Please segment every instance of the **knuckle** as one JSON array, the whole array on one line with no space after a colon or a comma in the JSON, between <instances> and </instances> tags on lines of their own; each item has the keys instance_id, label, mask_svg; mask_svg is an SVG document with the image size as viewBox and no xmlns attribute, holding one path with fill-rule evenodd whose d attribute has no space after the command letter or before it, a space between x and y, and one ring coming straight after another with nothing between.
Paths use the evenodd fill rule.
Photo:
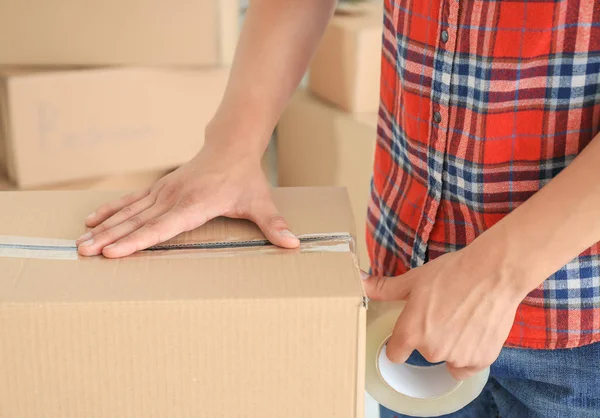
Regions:
<instances>
[{"instance_id":1,"label":"knuckle","mask_svg":"<svg viewBox=\"0 0 600 418\"><path fill-rule=\"evenodd\" d=\"M129 202L138 198L138 194L133 192L131 193L129 193L122 197L124 198L120 199L124 202Z\"/></svg>"},{"instance_id":2,"label":"knuckle","mask_svg":"<svg viewBox=\"0 0 600 418\"><path fill-rule=\"evenodd\" d=\"M405 361L408 356L412 350L410 345L400 344L393 345L388 345L386 352L387 356L389 360L395 363L399 363Z\"/></svg>"},{"instance_id":3,"label":"knuckle","mask_svg":"<svg viewBox=\"0 0 600 418\"><path fill-rule=\"evenodd\" d=\"M481 361L477 361L479 362L475 362L471 367L473 373L478 372L486 368L491 364Z\"/></svg>"},{"instance_id":4,"label":"knuckle","mask_svg":"<svg viewBox=\"0 0 600 418\"><path fill-rule=\"evenodd\" d=\"M176 197L178 192L177 188L170 185L164 185L159 189L158 194L158 199L169 202L172 202Z\"/></svg>"},{"instance_id":5,"label":"knuckle","mask_svg":"<svg viewBox=\"0 0 600 418\"><path fill-rule=\"evenodd\" d=\"M179 201L177 202L177 206L181 207L182 208L189 208L193 206L199 201L200 201L200 194L197 192L193 193L188 193L181 197Z\"/></svg>"},{"instance_id":6,"label":"knuckle","mask_svg":"<svg viewBox=\"0 0 600 418\"><path fill-rule=\"evenodd\" d=\"M157 230L160 225L161 222L156 218L149 220L145 225L148 229L153 230Z\"/></svg>"},{"instance_id":7,"label":"knuckle","mask_svg":"<svg viewBox=\"0 0 600 418\"><path fill-rule=\"evenodd\" d=\"M489 357L487 358L477 359L474 363L473 367L478 370L481 370L486 368L490 366L496 360L495 356L494 358Z\"/></svg>"},{"instance_id":8,"label":"knuckle","mask_svg":"<svg viewBox=\"0 0 600 418\"><path fill-rule=\"evenodd\" d=\"M280 215L278 214L273 216L269 219L268 224L271 227L280 227L285 226L287 225L285 219Z\"/></svg>"},{"instance_id":9,"label":"knuckle","mask_svg":"<svg viewBox=\"0 0 600 418\"><path fill-rule=\"evenodd\" d=\"M136 215L129 218L127 221L130 226L136 229L138 229L144 225L144 221L141 217Z\"/></svg>"},{"instance_id":10,"label":"knuckle","mask_svg":"<svg viewBox=\"0 0 600 418\"><path fill-rule=\"evenodd\" d=\"M112 242L114 233L113 235L111 228L106 230L96 235L94 235L94 243L97 244L105 244L109 242Z\"/></svg>"},{"instance_id":11,"label":"knuckle","mask_svg":"<svg viewBox=\"0 0 600 418\"><path fill-rule=\"evenodd\" d=\"M420 351L421 353L426 360L431 363L438 363L446 360L446 355L445 350L436 347L434 348L426 347Z\"/></svg>"},{"instance_id":12,"label":"knuckle","mask_svg":"<svg viewBox=\"0 0 600 418\"><path fill-rule=\"evenodd\" d=\"M120 214L121 216L129 218L130 217L133 215L133 209L131 206L127 206L123 208L122 208L120 212Z\"/></svg>"},{"instance_id":13,"label":"knuckle","mask_svg":"<svg viewBox=\"0 0 600 418\"><path fill-rule=\"evenodd\" d=\"M96 238L98 235L108 230L109 228L105 221L103 223L97 226L90 230L92 236Z\"/></svg>"},{"instance_id":14,"label":"knuckle","mask_svg":"<svg viewBox=\"0 0 600 418\"><path fill-rule=\"evenodd\" d=\"M99 217L105 217L107 216L114 211L112 208L113 207L109 204L101 206L96 210L96 216Z\"/></svg>"},{"instance_id":15,"label":"knuckle","mask_svg":"<svg viewBox=\"0 0 600 418\"><path fill-rule=\"evenodd\" d=\"M161 230L160 222L155 219L150 221L146 224L144 228L144 232L152 242L158 243L163 242Z\"/></svg>"},{"instance_id":16,"label":"knuckle","mask_svg":"<svg viewBox=\"0 0 600 418\"><path fill-rule=\"evenodd\" d=\"M455 359L447 360L447 364L456 369L461 369L469 366L468 362L463 359L459 358Z\"/></svg>"},{"instance_id":17,"label":"knuckle","mask_svg":"<svg viewBox=\"0 0 600 418\"><path fill-rule=\"evenodd\" d=\"M419 336L418 338L417 334L406 332L400 337L403 344L407 346L414 347L416 347L419 341Z\"/></svg>"},{"instance_id":18,"label":"knuckle","mask_svg":"<svg viewBox=\"0 0 600 418\"><path fill-rule=\"evenodd\" d=\"M249 215L253 215L252 210L248 208L245 204L241 203L237 203L239 204L232 204L234 205L228 204L224 206L232 208L224 213L226 213L231 216L235 218L244 218ZM258 220L257 216L254 220Z\"/></svg>"}]
</instances>

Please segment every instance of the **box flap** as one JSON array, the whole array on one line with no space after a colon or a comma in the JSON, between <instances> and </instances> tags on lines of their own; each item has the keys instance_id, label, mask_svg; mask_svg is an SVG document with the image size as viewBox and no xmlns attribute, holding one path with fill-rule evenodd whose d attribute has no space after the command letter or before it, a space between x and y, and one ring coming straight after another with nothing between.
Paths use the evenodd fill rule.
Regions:
<instances>
[{"instance_id":1,"label":"box flap","mask_svg":"<svg viewBox=\"0 0 600 418\"><path fill-rule=\"evenodd\" d=\"M0 303L172 300L257 298L262 299L303 297L362 298L362 289L352 246L323 245L317 247L313 245L294 250L278 249L272 246L245 249L148 251L122 260L111 260L99 257L64 260L0 257ZM74 239L84 232L83 223L85 216L101 204L120 195L112 192L78 191L55 192L7 192L0 194L0 236L12 236ZM295 233L301 235L348 233L354 234L354 223L346 191L341 188L286 188L273 191L275 202ZM168 243L174 245L214 242L236 242L265 239L257 227L248 221L216 219L203 227L175 238Z\"/></svg>"},{"instance_id":2,"label":"box flap","mask_svg":"<svg viewBox=\"0 0 600 418\"><path fill-rule=\"evenodd\" d=\"M116 191L45 191L29 192L17 191L0 194L0 235L69 239L76 239L86 231L84 220L87 215L103 204L122 196L124 192ZM341 187L301 188L274 188L272 195L278 209L288 222L292 231L298 235L344 233L355 235L352 210L347 205L348 199L346 190ZM196 242L225 241L242 241L265 238L258 227L249 221L223 218L216 218L201 228L182 234L167 242L175 244L191 244Z\"/></svg>"}]
</instances>

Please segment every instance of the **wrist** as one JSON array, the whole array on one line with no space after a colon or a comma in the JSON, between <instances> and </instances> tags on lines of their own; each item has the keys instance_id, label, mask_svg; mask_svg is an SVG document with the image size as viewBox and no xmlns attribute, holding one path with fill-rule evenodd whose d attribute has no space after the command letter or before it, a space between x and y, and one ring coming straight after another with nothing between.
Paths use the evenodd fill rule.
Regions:
<instances>
[{"instance_id":1,"label":"wrist","mask_svg":"<svg viewBox=\"0 0 600 418\"><path fill-rule=\"evenodd\" d=\"M493 281L492 286L500 293L505 294L510 298L516 298L519 302L530 292L546 279L547 275L522 249L518 240L507 231L494 227L481 235L463 249L466 259L479 260L485 270L482 276L488 277Z\"/></svg>"},{"instance_id":2,"label":"wrist","mask_svg":"<svg viewBox=\"0 0 600 418\"><path fill-rule=\"evenodd\" d=\"M246 159L249 158L260 160L265 151L269 141L270 135L260 135L255 129L249 128L246 129L240 124L235 121L229 121L222 118L214 117L207 125L205 129L205 137L204 148L214 150L219 153L224 153L229 156L235 156Z\"/></svg>"}]
</instances>

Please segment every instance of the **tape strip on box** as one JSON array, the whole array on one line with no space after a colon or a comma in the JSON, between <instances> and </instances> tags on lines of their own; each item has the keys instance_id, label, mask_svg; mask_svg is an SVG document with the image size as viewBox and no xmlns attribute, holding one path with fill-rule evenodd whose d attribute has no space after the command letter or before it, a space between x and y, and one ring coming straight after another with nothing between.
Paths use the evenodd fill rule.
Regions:
<instances>
[{"instance_id":1,"label":"tape strip on box","mask_svg":"<svg viewBox=\"0 0 600 418\"><path fill-rule=\"evenodd\" d=\"M168 258L232 257L247 254L275 254L292 251L276 247L266 240L250 240L244 241L201 242L192 244L161 244L134 254L129 258L145 258L149 257ZM66 260L76 260L80 258L77 251L77 247L74 240L0 235L0 257ZM354 252L354 239L349 233L335 233L325 235L311 234L298 236L301 245L296 251L305 252Z\"/></svg>"}]
</instances>

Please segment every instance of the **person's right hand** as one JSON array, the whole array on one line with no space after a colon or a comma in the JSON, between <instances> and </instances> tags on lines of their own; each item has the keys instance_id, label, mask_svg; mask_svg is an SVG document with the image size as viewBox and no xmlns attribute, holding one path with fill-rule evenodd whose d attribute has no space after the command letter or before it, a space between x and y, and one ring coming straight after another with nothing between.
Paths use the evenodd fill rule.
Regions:
<instances>
[{"instance_id":1,"label":"person's right hand","mask_svg":"<svg viewBox=\"0 0 600 418\"><path fill-rule=\"evenodd\" d=\"M92 229L77 241L80 255L89 256L102 254L109 258L123 257L165 241L183 232L197 228L213 218L220 216L249 219L257 224L272 244L287 248L296 248L300 242L289 230L287 223L278 212L271 197L270 188L262 168L259 156L218 145L207 145L194 159L163 178L148 189L125 196L100 207L86 219L86 225Z\"/></svg>"}]
</instances>

